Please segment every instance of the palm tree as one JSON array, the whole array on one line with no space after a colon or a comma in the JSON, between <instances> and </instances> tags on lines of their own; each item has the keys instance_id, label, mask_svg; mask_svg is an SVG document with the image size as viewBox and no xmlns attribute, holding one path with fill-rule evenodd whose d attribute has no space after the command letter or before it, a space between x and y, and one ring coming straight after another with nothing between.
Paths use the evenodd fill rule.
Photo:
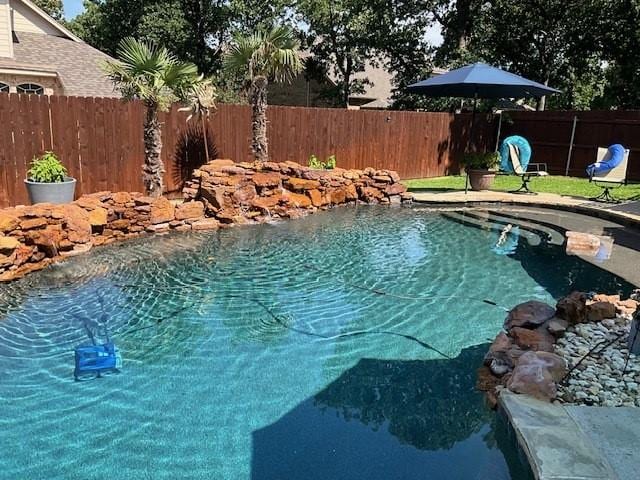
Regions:
<instances>
[{"instance_id":1,"label":"palm tree","mask_svg":"<svg viewBox=\"0 0 640 480\"><path fill-rule=\"evenodd\" d=\"M117 52L118 59L114 61L106 61L103 66L106 74L113 82L115 87L126 100L140 99L146 108L144 127L145 162L143 169L142 180L148 195L158 197L162 194L164 167L161 157L162 144L161 127L158 116L160 111L168 111L174 101L185 98L197 83L203 80L198 75L197 68L194 64L180 61L165 49L128 37L120 42Z\"/></svg>"},{"instance_id":2,"label":"palm tree","mask_svg":"<svg viewBox=\"0 0 640 480\"><path fill-rule=\"evenodd\" d=\"M224 67L229 71L243 76L248 85L249 99L252 106L252 150L257 161L268 161L268 147L266 111L267 107L267 87L270 80L278 82L290 81L303 70L303 63L299 51L299 44L290 28L279 26L267 31L258 32L247 36L236 35L232 45L224 57Z\"/></svg>"}]
</instances>

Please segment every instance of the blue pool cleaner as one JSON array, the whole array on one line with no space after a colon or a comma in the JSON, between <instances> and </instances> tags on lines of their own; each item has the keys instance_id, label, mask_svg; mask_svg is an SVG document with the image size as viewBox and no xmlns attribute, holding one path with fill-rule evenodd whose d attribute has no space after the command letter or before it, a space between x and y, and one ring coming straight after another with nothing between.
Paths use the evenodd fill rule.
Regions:
<instances>
[{"instance_id":1,"label":"blue pool cleaner","mask_svg":"<svg viewBox=\"0 0 640 480\"><path fill-rule=\"evenodd\" d=\"M82 380L90 378L100 377L102 373L107 373L118 372L121 367L121 357L118 349L110 339L105 322L103 323L105 342L98 345L94 333L87 323L87 318L82 318L84 328L91 342L91 345L81 345L76 347L74 351L75 357L75 363L74 376L76 381Z\"/></svg>"},{"instance_id":2,"label":"blue pool cleaner","mask_svg":"<svg viewBox=\"0 0 640 480\"><path fill-rule=\"evenodd\" d=\"M113 372L117 372L121 366L121 358L117 348L113 342L108 342L104 344L80 346L75 348L75 365L74 376L76 380L81 380L81 377L88 375L99 377L102 373Z\"/></svg>"}]
</instances>

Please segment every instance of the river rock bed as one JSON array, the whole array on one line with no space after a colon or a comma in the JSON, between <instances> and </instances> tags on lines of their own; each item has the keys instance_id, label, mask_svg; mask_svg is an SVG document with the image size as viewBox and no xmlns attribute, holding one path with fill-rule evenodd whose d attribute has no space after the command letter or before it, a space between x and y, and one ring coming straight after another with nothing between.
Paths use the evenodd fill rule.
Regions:
<instances>
[{"instance_id":1,"label":"river rock bed","mask_svg":"<svg viewBox=\"0 0 640 480\"><path fill-rule=\"evenodd\" d=\"M566 360L569 368L575 368L565 382L558 386L558 400L562 403L609 406L640 406L640 358L630 353L627 348L627 341L631 325L631 319L629 315L618 314L615 319L605 319L599 322L579 324L569 328L563 338L559 339L555 347L555 352Z\"/></svg>"},{"instance_id":2,"label":"river rock bed","mask_svg":"<svg viewBox=\"0 0 640 480\"><path fill-rule=\"evenodd\" d=\"M501 392L506 389L515 393L528 395L544 401L585 405L624 406L640 406L640 357L629 354L628 345L634 315L640 321L640 291L636 291L629 299L621 299L619 295L596 295L574 292L558 301L555 307L534 300L518 305L508 312L503 331L496 336L484 360L484 364L478 371L478 389L486 392L488 403L494 408Z\"/></svg>"}]
</instances>

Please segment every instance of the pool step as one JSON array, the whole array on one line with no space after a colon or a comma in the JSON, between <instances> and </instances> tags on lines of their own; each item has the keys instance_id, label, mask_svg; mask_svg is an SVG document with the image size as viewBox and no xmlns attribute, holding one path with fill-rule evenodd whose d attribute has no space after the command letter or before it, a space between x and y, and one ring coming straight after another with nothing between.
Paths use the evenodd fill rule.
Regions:
<instances>
[{"instance_id":1,"label":"pool step","mask_svg":"<svg viewBox=\"0 0 640 480\"><path fill-rule=\"evenodd\" d=\"M512 223L516 222L519 225L531 226L531 228L546 233L548 236L548 242L557 245L563 245L565 242L565 237L566 229L551 223L535 220L522 218L503 212L493 210L489 210L491 216L501 222Z\"/></svg>"},{"instance_id":2,"label":"pool step","mask_svg":"<svg viewBox=\"0 0 640 480\"><path fill-rule=\"evenodd\" d=\"M445 217L460 223L465 223L471 226L500 231L508 224L520 227L520 232L533 246L543 242L561 246L565 243L564 230L560 228L554 229L547 225L543 225L532 220L522 219L515 217L506 217L495 211L483 211L476 210L472 211L447 212L442 214Z\"/></svg>"},{"instance_id":3,"label":"pool step","mask_svg":"<svg viewBox=\"0 0 640 480\"><path fill-rule=\"evenodd\" d=\"M447 212L442 214L442 216L460 224L498 233L502 232L506 224L501 224L491 221L490 217L483 218L475 215L471 215L467 212ZM537 233L527 228L520 228L520 235L526 239L531 246L536 246L542 243L542 237ZM515 221L512 225L518 225Z\"/></svg>"},{"instance_id":4,"label":"pool step","mask_svg":"<svg viewBox=\"0 0 640 480\"><path fill-rule=\"evenodd\" d=\"M520 226L522 229L526 229L537 234L548 243L561 246L565 244L565 230L559 227L555 228L543 224L534 220L520 218L513 216L503 216L500 212L489 210L489 217L491 221L504 225L511 224Z\"/></svg>"}]
</instances>

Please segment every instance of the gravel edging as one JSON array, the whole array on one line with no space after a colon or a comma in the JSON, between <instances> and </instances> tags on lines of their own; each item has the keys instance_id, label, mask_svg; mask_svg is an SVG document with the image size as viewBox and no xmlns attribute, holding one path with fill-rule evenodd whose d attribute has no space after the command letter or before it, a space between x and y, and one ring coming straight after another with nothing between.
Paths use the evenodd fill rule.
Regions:
<instances>
[{"instance_id":1,"label":"gravel edging","mask_svg":"<svg viewBox=\"0 0 640 480\"><path fill-rule=\"evenodd\" d=\"M557 340L554 352L564 358L569 368L574 368L564 382L558 385L558 401L562 403L582 405L640 407L640 357L629 353L627 343L632 321L631 316L619 314L613 319L605 319L599 322L578 324L569 328L563 337ZM594 351L583 359L590 351Z\"/></svg>"}]
</instances>

